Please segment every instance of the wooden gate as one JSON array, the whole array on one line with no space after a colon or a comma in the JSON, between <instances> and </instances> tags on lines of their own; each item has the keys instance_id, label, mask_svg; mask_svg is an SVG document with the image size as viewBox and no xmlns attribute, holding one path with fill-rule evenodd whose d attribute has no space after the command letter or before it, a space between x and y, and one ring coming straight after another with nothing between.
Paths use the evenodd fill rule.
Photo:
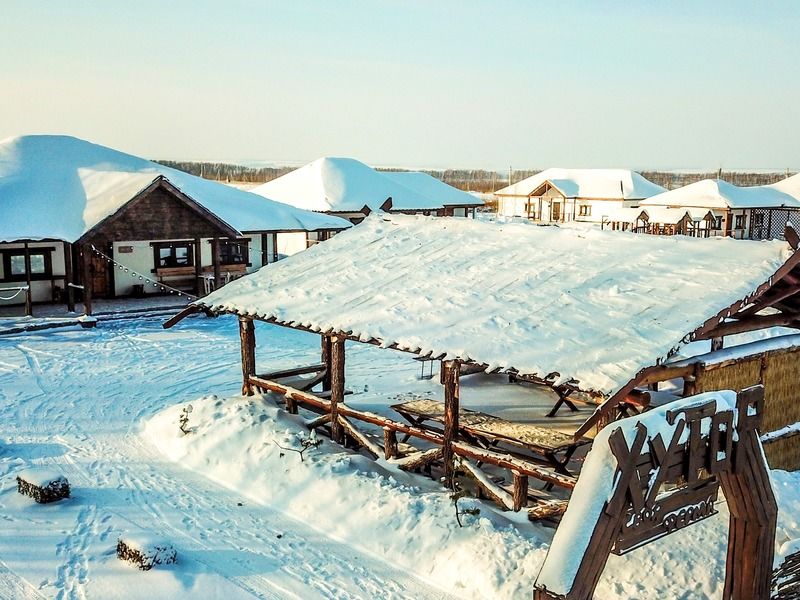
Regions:
<instances>
[{"instance_id":1,"label":"wooden gate","mask_svg":"<svg viewBox=\"0 0 800 600\"><path fill-rule=\"evenodd\" d=\"M90 271L90 279L93 298L106 298L109 294L109 280L110 282L109 271L110 265L105 259L92 253L89 265Z\"/></svg>"}]
</instances>

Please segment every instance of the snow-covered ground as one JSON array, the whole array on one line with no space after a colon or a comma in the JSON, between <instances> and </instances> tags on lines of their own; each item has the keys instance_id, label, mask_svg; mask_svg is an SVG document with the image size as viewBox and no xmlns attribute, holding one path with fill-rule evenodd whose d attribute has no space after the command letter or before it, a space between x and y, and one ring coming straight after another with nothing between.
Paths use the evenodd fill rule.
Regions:
<instances>
[{"instance_id":1,"label":"snow-covered ground","mask_svg":"<svg viewBox=\"0 0 800 600\"><path fill-rule=\"evenodd\" d=\"M465 518L465 528L458 528L447 492L428 479L405 475L387 464L375 464L325 442L300 462L297 454L277 447L297 444L305 429L299 419L278 412L268 400L241 398L238 334L233 318L190 318L173 330L163 330L158 319L108 321L93 330L62 329L0 338L0 598L165 598L184 596L203 598L528 598L553 530L529 524L518 515L502 515L483 502L479 516ZM728 512L721 506L720 515L622 558L612 558L598 589L599 597L646 598L715 598L721 595ZM347 345L348 404L386 412L399 393L441 396L436 380L417 380L420 365L404 354L363 345ZM258 366L282 367L318 360L319 337L258 323ZM493 413L520 416L526 402L542 411L550 399L535 396L530 387L502 384L502 378L465 378L464 403L479 406L503 391ZM117 560L113 552L119 535L161 536L177 547L178 563L144 573ZM70 479L72 498L52 505L37 505L16 493L15 473L34 465L56 469ZM800 476L775 471L774 476L781 509L777 543L800 537ZM177 419L182 407L192 403L188 436L179 434Z\"/></svg>"}]
</instances>

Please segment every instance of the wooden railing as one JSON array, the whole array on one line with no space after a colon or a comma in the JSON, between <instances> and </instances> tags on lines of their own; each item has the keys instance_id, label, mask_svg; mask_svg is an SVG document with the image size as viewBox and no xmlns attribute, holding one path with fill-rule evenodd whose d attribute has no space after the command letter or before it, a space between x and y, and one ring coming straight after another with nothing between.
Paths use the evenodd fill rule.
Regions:
<instances>
[{"instance_id":1,"label":"wooden railing","mask_svg":"<svg viewBox=\"0 0 800 600\"><path fill-rule=\"evenodd\" d=\"M25 292L25 316L32 316L32 296L31 289L29 285L24 286L6 288L0 288L0 300L10 301L17 297L21 292ZM4 293L13 293L9 296L4 295Z\"/></svg>"},{"instance_id":2,"label":"wooden railing","mask_svg":"<svg viewBox=\"0 0 800 600\"><path fill-rule=\"evenodd\" d=\"M487 480L478 475L478 468L464 461L465 471L476 479L476 483L495 500L508 509L519 510L526 505L529 477L568 489L574 489L577 479L569 475L562 474L521 457L481 447L459 440L447 441L442 433L397 421L371 412L355 409L342 402L336 403L334 416L331 401L310 392L302 391L275 380L251 374L248 379L251 386L262 393L274 392L284 396L288 412L296 412L299 404L323 415L308 422L309 427L316 427L331 423L335 417L341 428L375 458L380 456L397 464L400 468L415 469L441 458L446 444L452 455L509 470L513 476L513 497L508 499L498 498L496 491ZM397 433L436 445L438 449L421 450L401 458L398 452ZM351 421L358 421L381 428L383 432L383 445L373 440L354 425Z\"/></svg>"}]
</instances>

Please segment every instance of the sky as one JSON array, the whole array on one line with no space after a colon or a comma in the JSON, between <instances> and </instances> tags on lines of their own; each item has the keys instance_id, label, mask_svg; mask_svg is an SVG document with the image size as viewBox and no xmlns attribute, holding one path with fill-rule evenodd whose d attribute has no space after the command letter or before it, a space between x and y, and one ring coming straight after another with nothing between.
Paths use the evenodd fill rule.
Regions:
<instances>
[{"instance_id":1,"label":"sky","mask_svg":"<svg viewBox=\"0 0 800 600\"><path fill-rule=\"evenodd\" d=\"M247 0L72 1L0 0L0 138L31 133L66 133L149 158L226 161L253 164L300 164L322 156L352 156L375 166L492 168L613 167L676 169L800 169L800 2L775 0L768 2L636 2L434 1L344 0L271 2Z\"/></svg>"}]
</instances>

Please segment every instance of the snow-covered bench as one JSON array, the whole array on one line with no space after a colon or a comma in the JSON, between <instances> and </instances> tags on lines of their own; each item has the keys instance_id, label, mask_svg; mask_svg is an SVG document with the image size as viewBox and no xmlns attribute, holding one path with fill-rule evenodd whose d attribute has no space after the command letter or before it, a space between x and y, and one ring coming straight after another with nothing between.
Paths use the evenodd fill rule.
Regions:
<instances>
[{"instance_id":1,"label":"snow-covered bench","mask_svg":"<svg viewBox=\"0 0 800 600\"><path fill-rule=\"evenodd\" d=\"M38 503L47 503L57 501L70 496L70 486L67 478L55 469L47 468L31 468L19 472L16 477L18 493L31 497Z\"/></svg>"},{"instance_id":2,"label":"snow-covered bench","mask_svg":"<svg viewBox=\"0 0 800 600\"><path fill-rule=\"evenodd\" d=\"M167 541L144 533L138 534L127 534L119 538L116 549L117 557L121 560L133 563L141 570L146 571L151 569L156 565L172 564L177 562L177 553L174 547Z\"/></svg>"}]
</instances>

